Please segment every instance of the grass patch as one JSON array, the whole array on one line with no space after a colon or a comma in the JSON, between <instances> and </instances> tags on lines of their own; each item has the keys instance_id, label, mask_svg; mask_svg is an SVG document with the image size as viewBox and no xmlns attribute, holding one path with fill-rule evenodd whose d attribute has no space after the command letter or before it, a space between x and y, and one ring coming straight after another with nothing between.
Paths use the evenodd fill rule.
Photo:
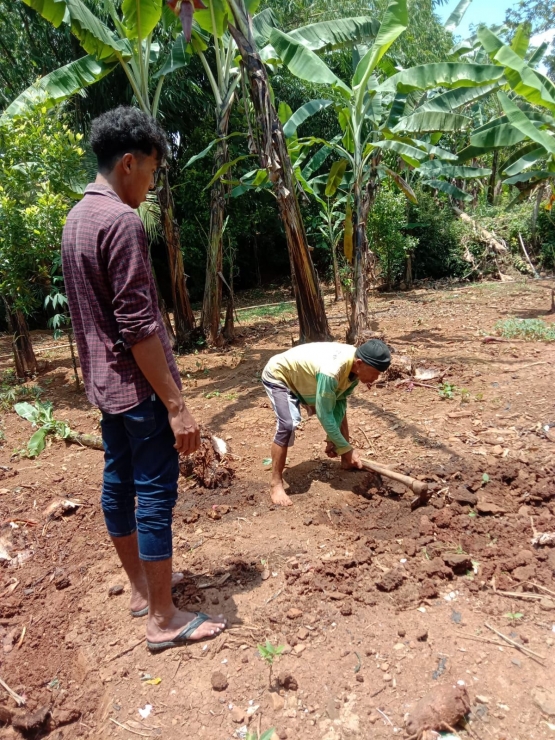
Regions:
<instances>
[{"instance_id":1,"label":"grass patch","mask_svg":"<svg viewBox=\"0 0 555 740\"><path fill-rule=\"evenodd\" d=\"M499 336L508 339L522 339L530 341L555 341L555 326L546 323L540 319L523 319L512 318L497 322L495 326L495 330Z\"/></svg>"},{"instance_id":2,"label":"grass patch","mask_svg":"<svg viewBox=\"0 0 555 740\"><path fill-rule=\"evenodd\" d=\"M240 310L238 313L238 318L241 323L245 323L257 319L283 317L295 314L295 302L285 302L270 306L262 306L251 309Z\"/></svg>"}]
</instances>

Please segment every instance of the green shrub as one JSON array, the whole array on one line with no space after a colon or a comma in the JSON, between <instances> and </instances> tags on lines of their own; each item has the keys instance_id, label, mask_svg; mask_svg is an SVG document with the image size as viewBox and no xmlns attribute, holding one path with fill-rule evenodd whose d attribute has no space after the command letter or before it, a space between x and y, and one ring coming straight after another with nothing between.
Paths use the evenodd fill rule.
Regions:
<instances>
[{"instance_id":1,"label":"green shrub","mask_svg":"<svg viewBox=\"0 0 555 740\"><path fill-rule=\"evenodd\" d=\"M519 232L525 243L529 244L532 239L532 221L531 221L533 206L531 202L527 201L509 206L510 202L506 199L501 203L495 206L480 204L474 211L469 213L479 224L483 228L494 233L499 238L504 240L511 252L515 254L522 254L518 238Z\"/></svg>"},{"instance_id":2,"label":"green shrub","mask_svg":"<svg viewBox=\"0 0 555 740\"><path fill-rule=\"evenodd\" d=\"M42 108L28 114L6 119L0 125L0 293L13 303L14 307L27 314L42 306L44 295L50 291L53 265L59 256L62 230L68 212L72 205L73 183L82 179L82 160L84 152L80 145L82 134L74 134L59 115Z\"/></svg>"},{"instance_id":3,"label":"green shrub","mask_svg":"<svg viewBox=\"0 0 555 740\"><path fill-rule=\"evenodd\" d=\"M463 231L462 226L446 201L434 197L417 185L415 192L418 202L408 204L408 218L407 233L418 240L413 259L413 276L419 279L426 278L459 277L468 271L468 263L463 260L462 235Z\"/></svg>"},{"instance_id":4,"label":"green shrub","mask_svg":"<svg viewBox=\"0 0 555 740\"><path fill-rule=\"evenodd\" d=\"M537 254L542 267L545 269L551 270L555 268L555 221L551 212L540 206L536 227L535 242L537 245Z\"/></svg>"},{"instance_id":5,"label":"green shrub","mask_svg":"<svg viewBox=\"0 0 555 740\"><path fill-rule=\"evenodd\" d=\"M381 187L377 196L368 221L368 230L370 246L378 258L386 288L390 290L393 284L401 279L405 269L407 256L414 250L417 244L417 239L406 234L404 230L406 223L406 200L403 194L393 192L385 187Z\"/></svg>"}]
</instances>

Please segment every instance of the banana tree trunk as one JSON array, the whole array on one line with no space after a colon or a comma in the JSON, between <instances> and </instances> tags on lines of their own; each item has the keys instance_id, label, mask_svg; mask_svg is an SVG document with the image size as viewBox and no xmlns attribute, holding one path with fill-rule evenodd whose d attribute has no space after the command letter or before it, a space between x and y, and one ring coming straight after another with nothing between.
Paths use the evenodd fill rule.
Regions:
<instances>
[{"instance_id":1,"label":"banana tree trunk","mask_svg":"<svg viewBox=\"0 0 555 740\"><path fill-rule=\"evenodd\" d=\"M335 299L336 302L343 300L343 296L338 264L337 253L337 244L334 244L332 240L331 246L333 265L334 277Z\"/></svg>"},{"instance_id":2,"label":"banana tree trunk","mask_svg":"<svg viewBox=\"0 0 555 740\"><path fill-rule=\"evenodd\" d=\"M495 188L497 177L498 161L499 155L499 151L495 150L493 154L492 165L492 170L491 174L489 178L487 192L487 201L489 205L494 205L495 201Z\"/></svg>"},{"instance_id":3,"label":"banana tree trunk","mask_svg":"<svg viewBox=\"0 0 555 740\"><path fill-rule=\"evenodd\" d=\"M173 198L169 182L167 166L165 167L161 179L161 185L158 190L158 197L160 208L163 231L167 248L174 312L175 334L178 347L185 347L191 343L191 333L195 327L195 321L189 299L187 288L180 242L179 228L174 218L174 207Z\"/></svg>"},{"instance_id":4,"label":"banana tree trunk","mask_svg":"<svg viewBox=\"0 0 555 740\"><path fill-rule=\"evenodd\" d=\"M299 321L301 342L330 340L330 335L322 296L320 292L317 277L308 247L306 234L296 194L296 188L282 126L270 97L270 87L266 69L260 58L253 39L247 15L241 0L234 0L230 3L236 26L230 25L230 31L238 47L249 82L251 99L255 112L260 133L259 159L261 168L267 169L275 194L286 235L293 275L292 276Z\"/></svg>"},{"instance_id":5,"label":"banana tree trunk","mask_svg":"<svg viewBox=\"0 0 555 740\"><path fill-rule=\"evenodd\" d=\"M17 378L24 379L37 373L37 363L32 344L30 335L24 315L21 311L15 308L9 298L3 297L6 313L6 317L9 331L12 336L12 345L14 356L14 362Z\"/></svg>"},{"instance_id":6,"label":"banana tree trunk","mask_svg":"<svg viewBox=\"0 0 555 740\"><path fill-rule=\"evenodd\" d=\"M363 187L355 181L353 192L354 205L353 210L353 251L354 255L353 278L353 291L351 295L351 310L347 335L347 341L358 345L364 341L364 335L368 325L368 265L369 251L367 233L367 222L370 209L375 199L376 189L376 181L372 176L367 186Z\"/></svg>"},{"instance_id":7,"label":"banana tree trunk","mask_svg":"<svg viewBox=\"0 0 555 740\"><path fill-rule=\"evenodd\" d=\"M222 302L222 284L219 275L223 268L223 233L225 221L225 209L228 186L224 185L220 178L214 183L211 191L209 240L207 253L206 274L201 323L204 334L213 345L221 345L223 338L220 331L220 318ZM216 149L214 165L214 172L218 171L229 159L229 152L226 138L228 131L228 127L231 105L227 105L224 110L218 108L217 115L217 136L220 140Z\"/></svg>"}]
</instances>

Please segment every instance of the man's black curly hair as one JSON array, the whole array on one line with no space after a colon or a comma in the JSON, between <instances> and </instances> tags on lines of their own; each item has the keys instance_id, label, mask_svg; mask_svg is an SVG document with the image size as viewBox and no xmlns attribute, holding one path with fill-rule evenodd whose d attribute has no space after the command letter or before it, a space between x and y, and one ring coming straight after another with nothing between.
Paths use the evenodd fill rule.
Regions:
<instances>
[{"instance_id":1,"label":"man's black curly hair","mask_svg":"<svg viewBox=\"0 0 555 740\"><path fill-rule=\"evenodd\" d=\"M114 167L118 159L126 153L142 153L148 156L155 150L161 162L168 154L168 143L162 127L149 115L136 108L125 106L120 106L97 117L92 123L90 139L91 147L97 158L99 171L110 172Z\"/></svg>"}]
</instances>

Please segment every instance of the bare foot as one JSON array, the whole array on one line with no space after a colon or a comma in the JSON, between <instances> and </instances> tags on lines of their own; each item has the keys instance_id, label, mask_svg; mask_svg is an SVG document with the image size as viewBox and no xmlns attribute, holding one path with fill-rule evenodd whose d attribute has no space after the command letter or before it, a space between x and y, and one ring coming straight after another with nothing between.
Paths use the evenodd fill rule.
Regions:
<instances>
[{"instance_id":1,"label":"bare foot","mask_svg":"<svg viewBox=\"0 0 555 740\"><path fill-rule=\"evenodd\" d=\"M277 505L284 506L292 506L293 504L291 498L286 494L282 484L271 484L271 498L273 503Z\"/></svg>"},{"instance_id":2,"label":"bare foot","mask_svg":"<svg viewBox=\"0 0 555 740\"><path fill-rule=\"evenodd\" d=\"M146 631L146 637L149 642L154 643L161 643L175 639L198 615L192 612L186 612L175 609L172 615L168 618L156 616L149 616ZM194 640L201 640L213 638L219 634L226 628L227 622L224 615L220 614L200 624L187 639Z\"/></svg>"},{"instance_id":3,"label":"bare foot","mask_svg":"<svg viewBox=\"0 0 555 740\"><path fill-rule=\"evenodd\" d=\"M146 580L135 587L132 585L130 603L130 611L137 612L145 609L148 605L148 596ZM184 574L180 572L176 572L172 574L172 583L171 581L172 588L184 580Z\"/></svg>"}]
</instances>

